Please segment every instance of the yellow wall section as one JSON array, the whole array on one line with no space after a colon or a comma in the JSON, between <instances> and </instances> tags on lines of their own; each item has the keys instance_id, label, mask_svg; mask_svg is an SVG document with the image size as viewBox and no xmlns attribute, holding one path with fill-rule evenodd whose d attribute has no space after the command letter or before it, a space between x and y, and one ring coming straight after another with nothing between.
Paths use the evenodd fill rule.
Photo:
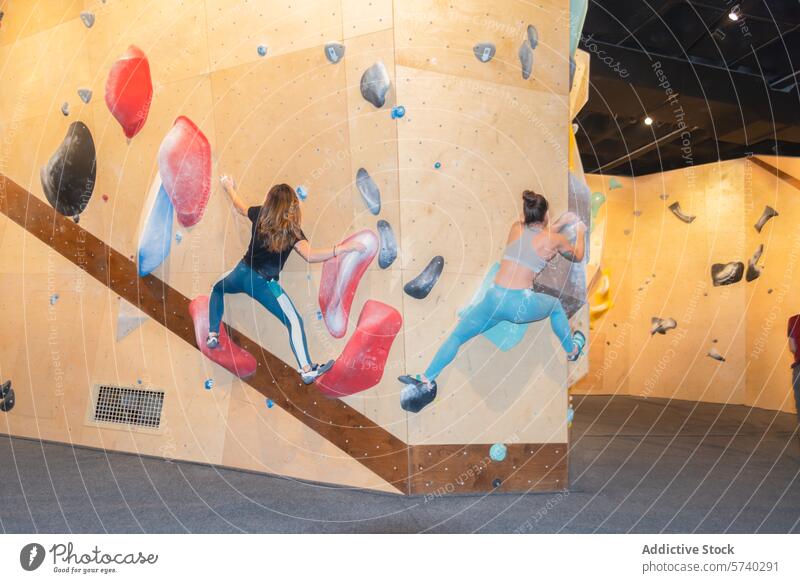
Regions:
<instances>
[{"instance_id":1,"label":"yellow wall section","mask_svg":"<svg viewBox=\"0 0 800 583\"><path fill-rule=\"evenodd\" d=\"M7 90L0 94L0 171L42 199L39 170L62 140L70 122L80 119L90 127L98 150L98 178L93 197L79 224L129 257L136 255L140 217L157 170L157 147L179 114L191 117L212 143L215 185L204 219L190 231L175 225L184 238L155 274L190 298L203 293L242 256L250 226L232 212L215 182L221 172L234 174L247 201L259 205L269 185L283 181L308 188L303 227L315 245L327 246L383 218L391 222L401 247L399 259L385 272L373 264L361 282L351 313L350 333L366 299L379 299L399 309L405 324L391 351L382 384L345 400L397 436L412 443L566 442L566 369L564 356L546 322L533 325L521 346L503 354L482 336L473 341L442 376L439 400L419 415L407 416L399 407L398 373L421 371L504 246L508 226L519 215L521 191L528 187L547 194L555 214L567 209L568 4L562 0L492 2L473 0L458 3L378 0L206 1L25 2L0 0L6 17L0 30L0 77ZM118 344L114 340L118 298L89 278L78 292L70 285L81 273L3 217L0 308L11 329L23 331L18 345L3 344L0 360L2 377L13 377L18 396L16 414L4 416L11 433L234 466L356 486L392 490L388 485L276 407L267 410L261 396L150 321ZM96 381L135 386L137 378L167 392L166 429L170 437L97 428L84 424L88 392ZM155 94L146 126L129 144L104 104L104 86L109 67L133 43L149 56ZM346 341L332 339L316 316L320 269L292 256L281 279L306 322L312 356L321 359L339 354ZM227 297L225 319L286 361L293 363L283 327L247 297ZM359 83L362 71L380 59L393 80L386 106L378 111L361 97ZM437 253L446 257L445 273L426 301L410 299L401 290ZM65 393L55 392L47 339L50 288L62 296L55 306ZM381 187L383 206L380 218L368 213L354 185L355 172L364 166ZM532 78L523 82L516 53L530 22L539 33ZM472 53L473 44L493 41L499 50L491 63L481 64ZM345 61L331 66L322 49L329 40L346 44ZM96 24L88 30L78 18L82 10L94 11ZM94 90L92 102L85 106L75 93L82 86ZM389 109L397 103L407 107L406 118L392 121ZM72 114L65 118L58 108L68 100ZM213 391L202 389L205 378L216 379ZM256 54L260 43L269 47L266 58Z\"/></svg>"},{"instance_id":2,"label":"yellow wall section","mask_svg":"<svg viewBox=\"0 0 800 583\"><path fill-rule=\"evenodd\" d=\"M800 309L797 300L800 283L795 223L800 207L797 190L747 159L700 166L632 179L617 177L623 188L609 190L610 177L587 176L591 189L605 194L605 236L601 266L609 271L614 307L593 325L590 375L575 387L574 392L613 393L748 405L793 412L785 320ZM760 279L713 288L710 273L711 263L746 262L762 242L765 248L760 264L765 267ZM663 336L649 334L651 316L675 317L679 327ZM758 234L753 226L767 204L781 213ZM667 207L677 201L685 213L698 216L689 226L675 218ZM788 172L798 168L797 160L764 158ZM712 345L728 359L722 364L706 356Z\"/></svg>"}]
</instances>

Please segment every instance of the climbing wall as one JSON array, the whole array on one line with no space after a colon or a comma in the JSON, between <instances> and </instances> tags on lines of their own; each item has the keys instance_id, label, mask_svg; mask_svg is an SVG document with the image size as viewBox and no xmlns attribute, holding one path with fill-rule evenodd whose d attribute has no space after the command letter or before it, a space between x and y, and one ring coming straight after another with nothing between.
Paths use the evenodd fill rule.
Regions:
<instances>
[{"instance_id":1,"label":"climbing wall","mask_svg":"<svg viewBox=\"0 0 800 583\"><path fill-rule=\"evenodd\" d=\"M569 9L564 1L494 3L477 0L461 3L457 15L446 5L417 1L297 0L289 3L218 0L142 3L131 0L50 3L6 1L0 32L0 74L5 90L0 97L0 172L39 200L49 201L40 174L78 121L85 125L96 153L95 175L74 192L83 203L69 259L52 248L68 217L49 218L53 233L33 232L23 212L0 221L2 243L0 308L23 341L0 348L0 373L15 380L17 407L1 421L8 433L197 461L389 491L409 491L392 473L408 471L392 460L436 455L446 462L455 445L471 444L468 459L484 460L493 442L509 445L508 465L479 478L475 489L492 489L495 474L514 489L562 487L566 481L566 362L546 322L532 325L520 345L503 352L485 338L475 339L440 378L440 398L416 416L399 407L399 374L421 372L503 249L509 224L519 216L521 190L528 188L547 194L554 216L567 209ZM311 355L319 361L339 355L348 343L366 301L376 300L396 309L403 319L376 386L339 400L282 383L296 367L282 325L245 295L227 296L224 322L289 366L286 373L245 382L208 360L191 343L190 321L168 299L201 296L240 259L249 237L249 224L233 212L215 180L223 172L234 176L247 203L260 204L270 185L284 181L303 192L303 229L314 246L329 246L382 220L390 223L398 243L398 259L384 269L372 261L357 288L345 336L333 338L321 316L318 295L323 270L292 255L280 280L305 322ZM91 235L135 265L151 207L166 173L159 165L161 146L181 115L189 120L211 152L207 167L194 174L212 179L208 202L194 226L170 219L169 253L149 277L168 286L157 322L139 301L143 278L102 280L102 270L83 261L98 248L80 245ZM118 428L89 421L93 395L100 383L165 391L164 421L159 429ZM105 94L109 73L131 67L132 45L147 61L153 90L127 108L110 106ZM360 85L364 70L382 62L391 84L381 108L364 99ZM436 255L444 258L444 270L427 298L415 299L402 291ZM334 427L344 419L356 429L371 423L383 432L379 442L325 433L319 425ZM355 182L363 168L380 191L380 214L369 211ZM537 31L530 78L524 80L518 53L531 24ZM439 467L434 478L407 477L418 492L453 481ZM551 456L511 480L522 454ZM495 54L487 63L475 56L475 44L493 43ZM345 54L332 63L328 43L343 45ZM360 457L382 455L391 446L391 457L371 465Z\"/></svg>"},{"instance_id":2,"label":"climbing wall","mask_svg":"<svg viewBox=\"0 0 800 583\"><path fill-rule=\"evenodd\" d=\"M757 159L743 159L635 178L588 176L589 186L605 196L606 233L602 266L608 271L613 308L593 322L589 375L573 388L574 392L615 393L757 406L776 410L793 411L785 321L799 309L793 299L799 284L793 217L797 214L797 186L775 176L775 172L758 164ZM710 273L713 263L743 262L744 272L740 281L715 287ZM764 160L788 173L798 173L797 160L771 157ZM653 317L674 319L678 327L662 333L651 334ZM753 264L761 270L758 276L747 282L747 265L760 245L764 245L762 256ZM757 232L755 225L768 205L779 213ZM678 202L683 221L669 207Z\"/></svg>"}]
</instances>

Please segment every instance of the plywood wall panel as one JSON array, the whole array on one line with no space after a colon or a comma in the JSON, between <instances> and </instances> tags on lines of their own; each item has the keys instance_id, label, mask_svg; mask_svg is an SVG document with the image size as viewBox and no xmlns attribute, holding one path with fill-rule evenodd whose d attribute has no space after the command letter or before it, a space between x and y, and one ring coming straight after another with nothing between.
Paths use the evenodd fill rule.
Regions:
<instances>
[{"instance_id":1,"label":"plywood wall panel","mask_svg":"<svg viewBox=\"0 0 800 583\"><path fill-rule=\"evenodd\" d=\"M0 74L4 89L0 94L0 124L7 124L13 119L24 119L48 114L62 117L61 109L63 102L68 102L73 112L72 121L83 105L77 94L78 87L92 87L93 79L89 62L89 32L79 20L73 19L26 37L15 43L0 46Z\"/></svg>"},{"instance_id":2,"label":"plywood wall panel","mask_svg":"<svg viewBox=\"0 0 800 583\"><path fill-rule=\"evenodd\" d=\"M56 2L49 0L3 0L0 4L0 9L5 13L0 30L0 45L12 44L42 31L51 29L70 20L77 19L84 8L85 0L67 0Z\"/></svg>"},{"instance_id":3,"label":"plywood wall panel","mask_svg":"<svg viewBox=\"0 0 800 583\"><path fill-rule=\"evenodd\" d=\"M225 0L206 0L207 36L212 71L238 66L314 47L314 53L320 64L327 64L322 47L326 42L342 40L342 12L340 0L292 0L285 2L274 0L245 0L235 3ZM260 45L266 46L267 54L263 57L257 52Z\"/></svg>"},{"instance_id":4,"label":"plywood wall panel","mask_svg":"<svg viewBox=\"0 0 800 583\"><path fill-rule=\"evenodd\" d=\"M102 97L108 71L113 63L133 44L139 47L148 57L154 86L194 76L209 73L209 50L206 32L205 3L192 0L167 0L145 3L135 0L116 0L97 7L94 11L97 23L88 31L91 65L95 78L97 96Z\"/></svg>"},{"instance_id":5,"label":"plywood wall panel","mask_svg":"<svg viewBox=\"0 0 800 583\"><path fill-rule=\"evenodd\" d=\"M409 417L409 438L412 443L462 443L468 433L476 441L490 443L507 441L513 433L519 441L533 443L562 442L566 440L566 357L551 330L548 320L530 325L524 340L512 350L503 352L481 335L463 347L454 361L437 380L439 386L437 399L431 407ZM406 329L406 364L409 374L422 374L442 342L457 323L457 311L468 304L483 277L445 273L430 296L424 300L410 300L405 301Z\"/></svg>"},{"instance_id":6,"label":"plywood wall panel","mask_svg":"<svg viewBox=\"0 0 800 583\"><path fill-rule=\"evenodd\" d=\"M341 0L342 10L342 20L343 38L349 39L393 28L393 0Z\"/></svg>"},{"instance_id":7,"label":"plywood wall panel","mask_svg":"<svg viewBox=\"0 0 800 583\"><path fill-rule=\"evenodd\" d=\"M431 2L424 0L402 0L395 3L395 24L398 64L448 75L464 76L477 84L490 83L533 89L566 97L568 90L568 64L567 60L569 19L568 5L558 0L548 0L534 4L529 2L515 1L503 3L501 11L496 3L488 0L470 0L460 2L456 5L446 1ZM521 44L527 37L528 24L535 25L539 34L539 43L534 52L534 63L531 77L526 81L522 77L518 51ZM496 47L496 54L491 61L482 64L473 53L474 44L491 41Z\"/></svg>"}]
</instances>

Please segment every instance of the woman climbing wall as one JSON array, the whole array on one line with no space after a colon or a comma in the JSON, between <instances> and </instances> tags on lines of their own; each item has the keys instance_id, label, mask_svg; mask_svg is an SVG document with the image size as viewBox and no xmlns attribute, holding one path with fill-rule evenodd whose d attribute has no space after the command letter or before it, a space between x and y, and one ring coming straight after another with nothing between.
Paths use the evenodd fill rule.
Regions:
<instances>
[{"instance_id":1,"label":"woman climbing wall","mask_svg":"<svg viewBox=\"0 0 800 583\"><path fill-rule=\"evenodd\" d=\"M239 195L233 179L223 175L220 183L238 213L249 218L252 224L250 241L243 259L214 285L209 302L209 331L207 342L208 348L215 349L219 344L219 330L224 308L223 294L245 293L257 301L281 321L288 330L291 347L299 366L298 370L304 383L309 384L333 367L333 359L322 365L313 363L308 352L307 341L302 319L288 296L279 284L280 273L293 249L309 263L319 263L338 255L362 250L360 244L356 243L325 249L313 249L300 227L301 211L297 196L293 188L285 184L274 185L269 191L263 205L248 207Z\"/></svg>"},{"instance_id":2,"label":"woman climbing wall","mask_svg":"<svg viewBox=\"0 0 800 583\"><path fill-rule=\"evenodd\" d=\"M570 360L578 360L587 339L581 331L571 332L566 314L559 300L547 294L537 293L532 290L534 277L559 253L575 261L582 261L584 256L586 225L573 213L566 213L553 224L549 222L548 203L545 196L526 190L523 194L523 219L512 224L503 258L498 272L482 300L468 309L462 316L454 331L439 349L424 374L415 376L403 375L398 379L406 385L401 394L401 407L408 412L417 412L434 400L437 390L436 379L443 369L452 362L462 345L502 321L507 321L519 324L542 320L549 317L553 331L559 339ZM576 224L576 242L574 246L559 232L564 226Z\"/></svg>"}]
</instances>

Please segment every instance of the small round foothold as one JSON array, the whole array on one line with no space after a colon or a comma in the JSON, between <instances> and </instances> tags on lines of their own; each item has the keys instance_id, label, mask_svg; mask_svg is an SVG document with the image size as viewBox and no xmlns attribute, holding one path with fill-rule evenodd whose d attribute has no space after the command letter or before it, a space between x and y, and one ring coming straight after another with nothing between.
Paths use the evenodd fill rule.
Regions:
<instances>
[{"instance_id":1,"label":"small round foothold","mask_svg":"<svg viewBox=\"0 0 800 583\"><path fill-rule=\"evenodd\" d=\"M206 390L211 390L213 387L214 383L213 379L209 379L206 379L204 383L204 386Z\"/></svg>"},{"instance_id":2,"label":"small round foothold","mask_svg":"<svg viewBox=\"0 0 800 583\"><path fill-rule=\"evenodd\" d=\"M103 201L106 202L109 200L109 196L107 194L103 194L102 197Z\"/></svg>"},{"instance_id":3,"label":"small round foothold","mask_svg":"<svg viewBox=\"0 0 800 583\"><path fill-rule=\"evenodd\" d=\"M266 399L266 404L268 408L272 408L274 406L274 402L270 398Z\"/></svg>"},{"instance_id":4,"label":"small round foothold","mask_svg":"<svg viewBox=\"0 0 800 583\"><path fill-rule=\"evenodd\" d=\"M142 384L142 380L141 379L137 379L137 384L141 385Z\"/></svg>"},{"instance_id":5,"label":"small round foothold","mask_svg":"<svg viewBox=\"0 0 800 583\"><path fill-rule=\"evenodd\" d=\"M434 165L435 170L436 169L440 169L441 167L441 163L437 161Z\"/></svg>"},{"instance_id":6,"label":"small round foothold","mask_svg":"<svg viewBox=\"0 0 800 583\"><path fill-rule=\"evenodd\" d=\"M391 113L391 118L394 119L399 119L405 116L406 111L404 106L400 105L401 106L396 106L392 108Z\"/></svg>"},{"instance_id":7,"label":"small round foothold","mask_svg":"<svg viewBox=\"0 0 800 583\"><path fill-rule=\"evenodd\" d=\"M495 478L492 483L493 488L497 488L501 486L502 482L503 481L499 478Z\"/></svg>"},{"instance_id":8,"label":"small round foothold","mask_svg":"<svg viewBox=\"0 0 800 583\"><path fill-rule=\"evenodd\" d=\"M50 305L55 305L55 304L58 300L60 296L56 293L52 294L49 301L50 301Z\"/></svg>"},{"instance_id":9,"label":"small round foothold","mask_svg":"<svg viewBox=\"0 0 800 583\"><path fill-rule=\"evenodd\" d=\"M266 56L267 54L267 46L265 45L259 45L257 48L258 55L262 57Z\"/></svg>"},{"instance_id":10,"label":"small round foothold","mask_svg":"<svg viewBox=\"0 0 800 583\"><path fill-rule=\"evenodd\" d=\"M507 453L507 448L505 444L499 443L494 443L490 448L489 454L491 459L494 461L499 462L503 461L506 457Z\"/></svg>"},{"instance_id":11,"label":"small round foothold","mask_svg":"<svg viewBox=\"0 0 800 583\"><path fill-rule=\"evenodd\" d=\"M177 243L179 243L181 242L183 237L182 234L178 232L178 233L175 234L175 239Z\"/></svg>"},{"instance_id":12,"label":"small round foothold","mask_svg":"<svg viewBox=\"0 0 800 583\"><path fill-rule=\"evenodd\" d=\"M305 201L307 199L308 193L308 192L305 186L301 185L296 188L296 192L298 197L301 201Z\"/></svg>"}]
</instances>

